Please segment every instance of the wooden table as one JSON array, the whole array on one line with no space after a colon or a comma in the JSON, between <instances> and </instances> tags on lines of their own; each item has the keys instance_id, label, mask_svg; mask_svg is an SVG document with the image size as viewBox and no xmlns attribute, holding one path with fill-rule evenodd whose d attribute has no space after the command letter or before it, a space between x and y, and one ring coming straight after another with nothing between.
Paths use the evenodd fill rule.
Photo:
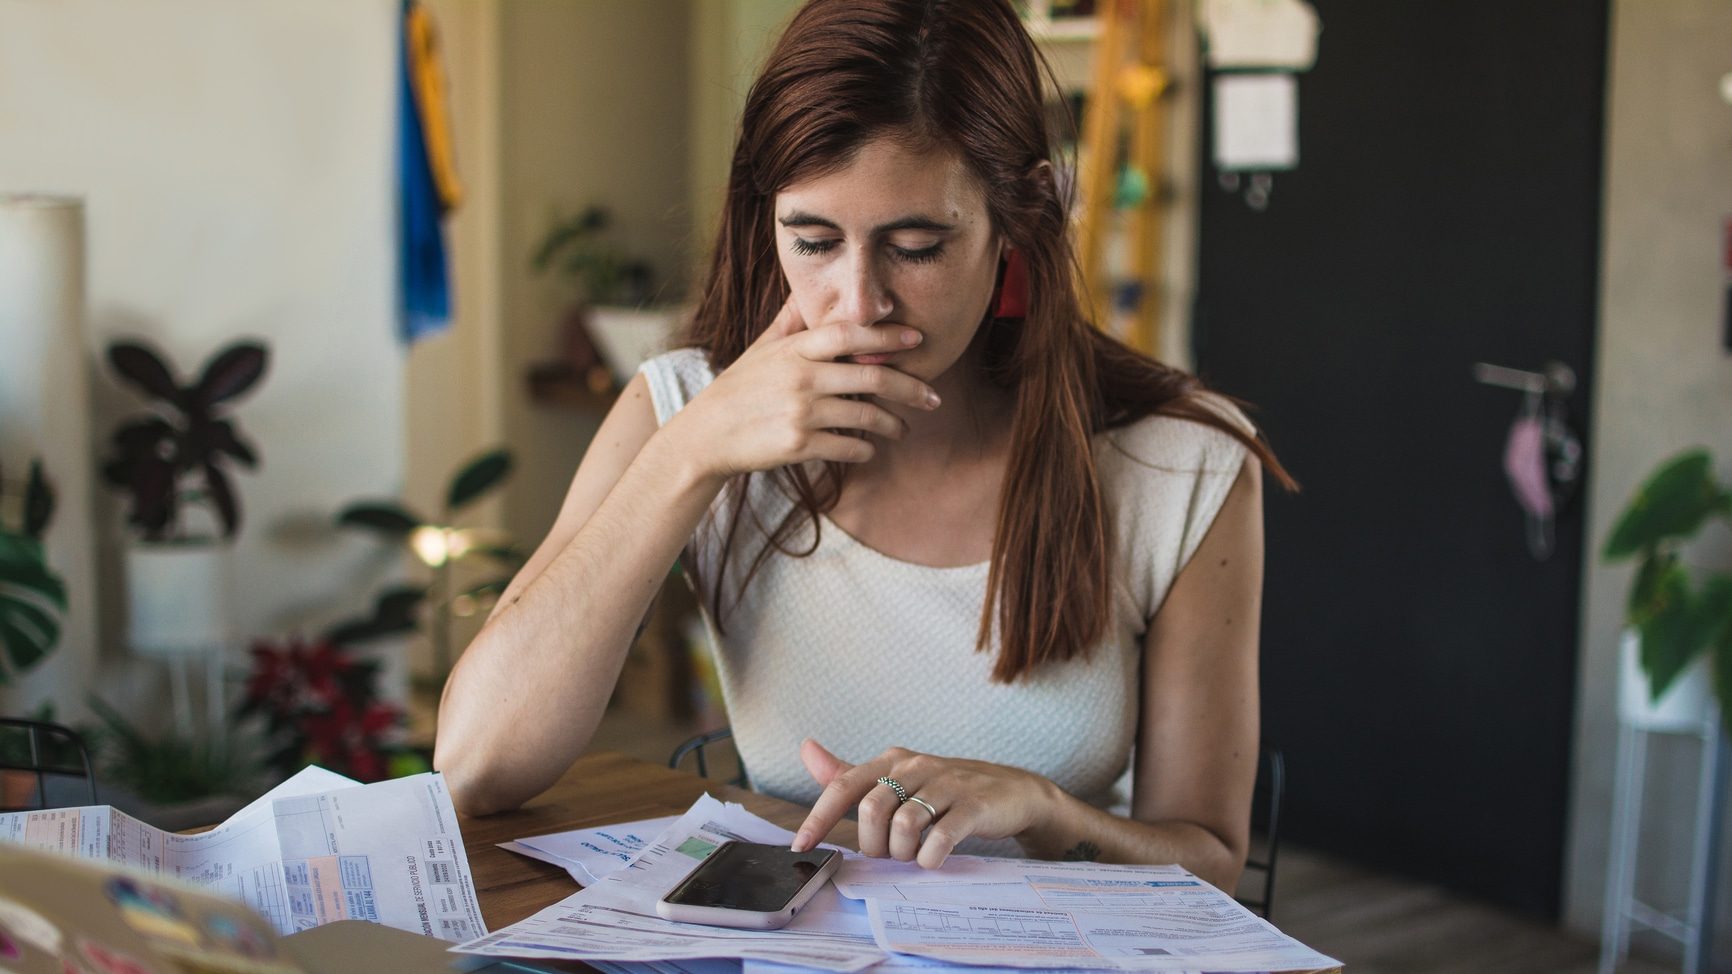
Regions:
<instances>
[{"instance_id":1,"label":"wooden table","mask_svg":"<svg viewBox=\"0 0 1732 974\"><path fill-rule=\"evenodd\" d=\"M803 821L808 808L687 773L679 772L611 752L598 752L581 757L554 787L519 810L483 817L459 816L460 825L484 919L490 930L500 930L575 892L579 887L563 869L498 848L497 843L541 834L684 813L706 791L721 800L736 802L766 819L793 831ZM855 823L844 820L832 834L830 841L855 848Z\"/></svg>"},{"instance_id":2,"label":"wooden table","mask_svg":"<svg viewBox=\"0 0 1732 974\"><path fill-rule=\"evenodd\" d=\"M610 752L596 752L579 759L554 787L519 810L485 817L458 817L482 912L489 929L495 931L523 919L580 889L563 869L498 848L497 843L554 832L684 813L706 791L721 800L736 802L773 823L794 831L807 815L806 807ZM844 819L828 838L830 842L857 849L856 823ZM1339 974L1340 967L1309 974ZM571 970L588 969L572 963Z\"/></svg>"}]
</instances>

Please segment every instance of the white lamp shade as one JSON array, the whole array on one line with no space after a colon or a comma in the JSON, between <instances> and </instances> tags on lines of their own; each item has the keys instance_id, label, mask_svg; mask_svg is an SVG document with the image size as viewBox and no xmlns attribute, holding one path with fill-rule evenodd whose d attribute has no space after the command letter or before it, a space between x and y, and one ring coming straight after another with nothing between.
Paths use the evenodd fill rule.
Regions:
<instances>
[{"instance_id":1,"label":"white lamp shade","mask_svg":"<svg viewBox=\"0 0 1732 974\"><path fill-rule=\"evenodd\" d=\"M23 481L32 458L39 458L58 499L43 539L48 565L66 584L69 603L57 646L45 661L27 673L20 684L0 695L0 712L17 712L52 699L60 715L75 716L83 712L82 692L96 666L97 606L96 526L92 514L93 470L88 401L84 274L85 216L83 203L75 198L0 193L0 458L7 480Z\"/></svg>"}]
</instances>

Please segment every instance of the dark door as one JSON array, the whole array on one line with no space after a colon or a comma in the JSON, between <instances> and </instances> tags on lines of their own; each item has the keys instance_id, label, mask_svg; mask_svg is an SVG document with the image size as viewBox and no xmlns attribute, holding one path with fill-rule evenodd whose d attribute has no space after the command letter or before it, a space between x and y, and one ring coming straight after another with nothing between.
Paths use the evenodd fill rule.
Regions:
<instances>
[{"instance_id":1,"label":"dark door","mask_svg":"<svg viewBox=\"0 0 1732 974\"><path fill-rule=\"evenodd\" d=\"M1263 667L1265 736L1285 749L1291 774L1283 834L1297 841L1549 917L1560 907L1583 537L1580 499L1562 508L1549 561L1530 555L1522 516L1501 469L1506 434L1523 397L1474 382L1475 361L1535 370L1555 359L1582 379L1569 405L1578 430L1590 414L1607 7L1579 0L1313 0L1323 24L1317 67L1299 78L1300 169L1275 175L1267 210L1256 212L1205 163L1195 339L1199 372L1217 387L1253 401L1279 455L1305 487L1299 496L1269 496Z\"/></svg>"}]
</instances>

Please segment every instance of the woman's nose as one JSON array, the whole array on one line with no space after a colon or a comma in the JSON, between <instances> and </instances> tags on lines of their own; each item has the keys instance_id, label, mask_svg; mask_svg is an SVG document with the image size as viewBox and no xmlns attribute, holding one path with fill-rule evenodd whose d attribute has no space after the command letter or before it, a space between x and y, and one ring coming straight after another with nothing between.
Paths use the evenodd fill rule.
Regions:
<instances>
[{"instance_id":1,"label":"woman's nose","mask_svg":"<svg viewBox=\"0 0 1732 974\"><path fill-rule=\"evenodd\" d=\"M890 316L894 303L872 258L864 254L857 254L838 263L839 279L834 283L832 312L839 319L853 324L868 325L881 321Z\"/></svg>"}]
</instances>

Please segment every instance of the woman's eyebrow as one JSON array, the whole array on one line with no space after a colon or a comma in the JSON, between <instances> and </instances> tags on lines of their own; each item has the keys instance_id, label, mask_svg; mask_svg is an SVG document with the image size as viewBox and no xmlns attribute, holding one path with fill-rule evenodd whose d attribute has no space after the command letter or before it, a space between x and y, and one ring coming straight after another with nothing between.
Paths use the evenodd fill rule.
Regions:
<instances>
[{"instance_id":1,"label":"woman's eyebrow","mask_svg":"<svg viewBox=\"0 0 1732 974\"><path fill-rule=\"evenodd\" d=\"M872 232L875 235L902 230L919 230L935 232L948 232L954 230L956 226L921 215L910 215L875 227ZM778 219L781 224L788 228L805 227L820 227L840 231L841 227L833 221L804 211L794 211Z\"/></svg>"}]
</instances>

